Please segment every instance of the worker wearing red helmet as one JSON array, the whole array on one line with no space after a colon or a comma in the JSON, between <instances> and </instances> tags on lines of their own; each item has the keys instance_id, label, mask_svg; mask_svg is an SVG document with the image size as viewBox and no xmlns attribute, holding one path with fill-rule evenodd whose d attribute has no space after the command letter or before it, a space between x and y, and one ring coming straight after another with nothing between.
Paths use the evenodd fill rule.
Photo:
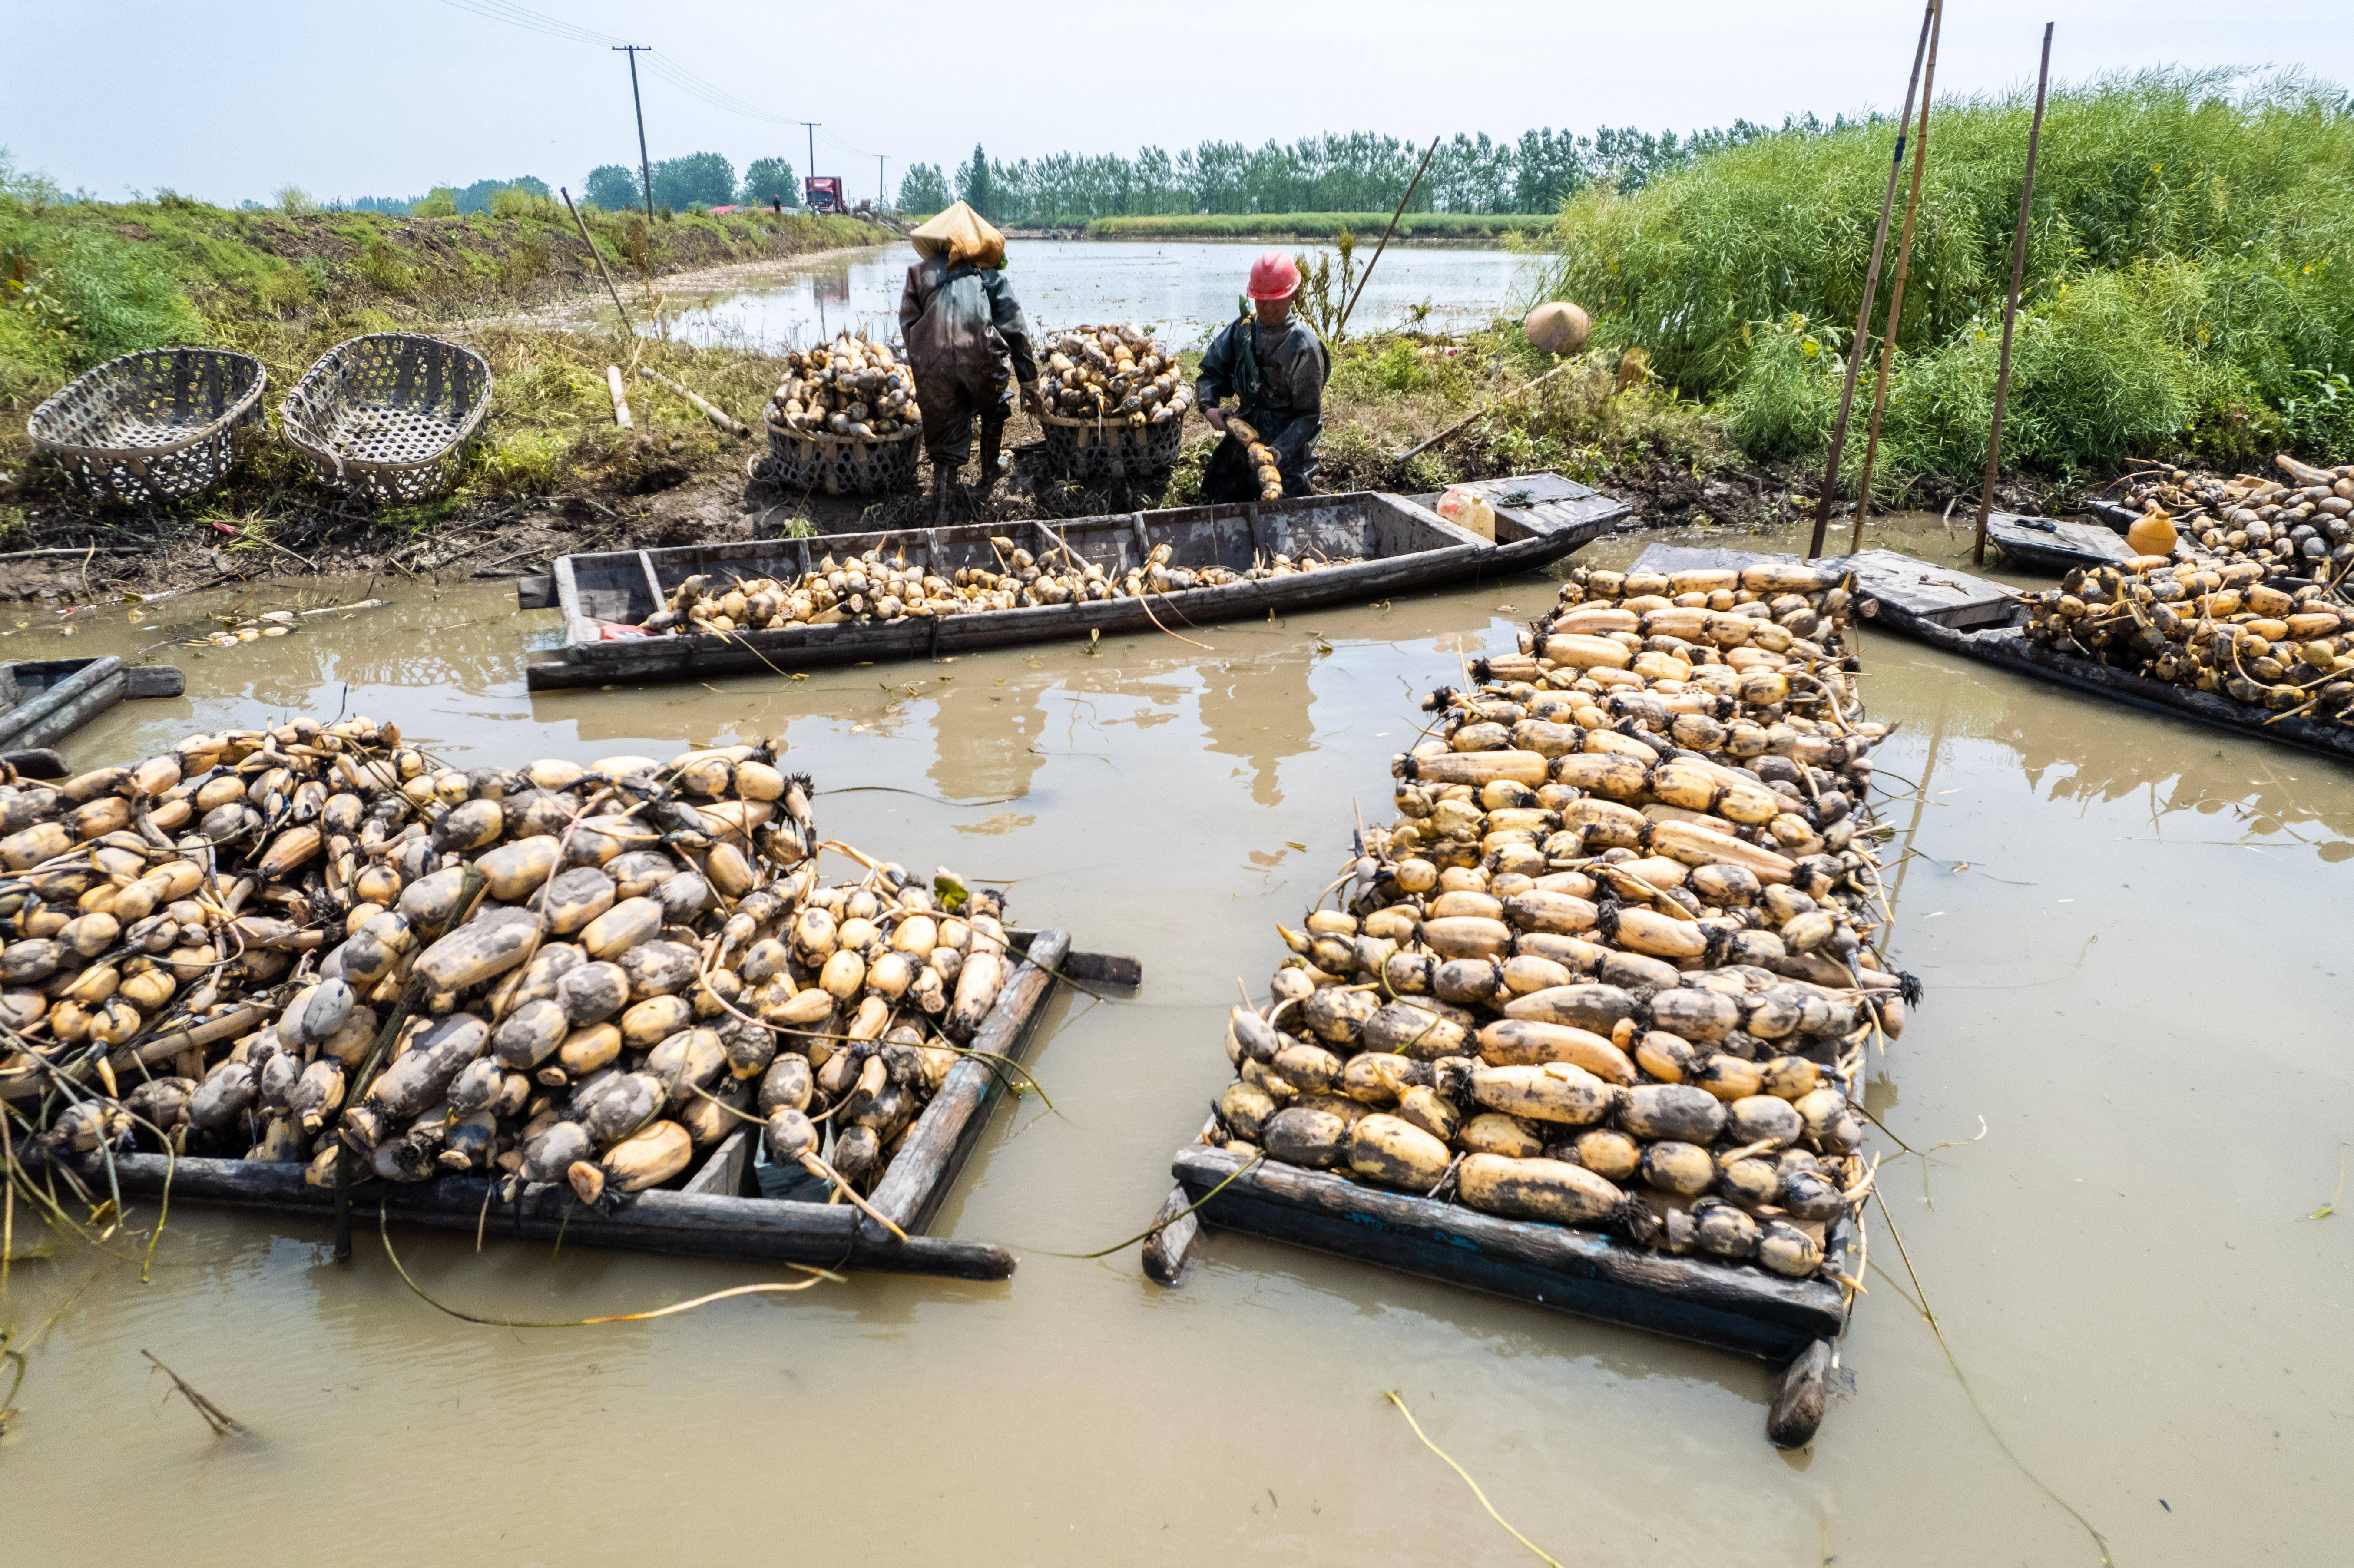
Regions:
<instances>
[{"instance_id":1,"label":"worker wearing red helmet","mask_svg":"<svg viewBox=\"0 0 2354 1568\"><path fill-rule=\"evenodd\" d=\"M1329 354L1315 333L1290 308L1300 283L1299 270L1290 255L1269 249L1253 263L1246 290L1254 308L1220 331L1204 352L1197 386L1198 402L1210 427L1225 435L1204 473L1203 499L1210 503L1257 501L1261 493L1245 443L1227 429L1229 413L1219 405L1228 394L1238 399L1234 414L1251 426L1275 454L1286 497L1310 494L1317 465L1314 446L1321 431L1321 397L1330 371Z\"/></svg>"}]
</instances>

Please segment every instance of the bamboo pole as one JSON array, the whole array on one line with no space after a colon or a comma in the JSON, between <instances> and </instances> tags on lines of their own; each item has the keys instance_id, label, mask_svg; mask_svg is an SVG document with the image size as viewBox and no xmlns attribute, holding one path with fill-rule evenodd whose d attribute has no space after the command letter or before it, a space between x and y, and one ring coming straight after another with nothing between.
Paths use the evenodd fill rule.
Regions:
<instances>
[{"instance_id":1,"label":"bamboo pole","mask_svg":"<svg viewBox=\"0 0 2354 1568\"><path fill-rule=\"evenodd\" d=\"M1912 71L1899 121L1899 130L1866 274L1857 323L1848 362L1808 556L1810 560L1821 556L1854 391L1860 370L1898 183L1902 174L1909 126L1938 0L1927 0Z\"/></svg>"},{"instance_id":2,"label":"bamboo pole","mask_svg":"<svg viewBox=\"0 0 2354 1568\"><path fill-rule=\"evenodd\" d=\"M1467 417L1397 456L1393 461L1402 464L1459 431L1497 408L1575 366L1579 362L1572 360L1564 363L1502 393Z\"/></svg>"},{"instance_id":3,"label":"bamboo pole","mask_svg":"<svg viewBox=\"0 0 2354 1568\"><path fill-rule=\"evenodd\" d=\"M558 187L593 261L620 313L626 331L634 338L634 328L616 287L568 193L568 188Z\"/></svg>"},{"instance_id":4,"label":"bamboo pole","mask_svg":"<svg viewBox=\"0 0 2354 1568\"><path fill-rule=\"evenodd\" d=\"M1346 325L1374 267L1378 263L1389 239L1433 158L1442 138L1435 136L1387 227L1373 258L1369 260L1334 329L1333 339L1337 343L1344 334Z\"/></svg>"},{"instance_id":5,"label":"bamboo pole","mask_svg":"<svg viewBox=\"0 0 2354 1568\"><path fill-rule=\"evenodd\" d=\"M642 364L638 368L641 376L660 385L688 402L722 430L738 438L747 438L751 433L747 426L677 381Z\"/></svg>"},{"instance_id":6,"label":"bamboo pole","mask_svg":"<svg viewBox=\"0 0 2354 1568\"><path fill-rule=\"evenodd\" d=\"M1937 0L1922 86L1919 120L1914 138L1914 159L1887 317L1884 324L1872 411L1868 425L1867 448L1860 476L1850 554L1859 553L1870 503L1870 485L1885 405L1908 275L1910 257L1925 173L1927 138L1944 0Z\"/></svg>"},{"instance_id":7,"label":"bamboo pole","mask_svg":"<svg viewBox=\"0 0 2354 1568\"><path fill-rule=\"evenodd\" d=\"M1999 444L2006 399L2015 320L2021 288L2031 216L2032 187L2045 105L2053 24L2047 23L2043 39L2037 97L2025 164L2019 217L2015 233L2010 281L2004 319L1986 469L1973 553L1973 565L1982 565L1999 459Z\"/></svg>"}]
</instances>

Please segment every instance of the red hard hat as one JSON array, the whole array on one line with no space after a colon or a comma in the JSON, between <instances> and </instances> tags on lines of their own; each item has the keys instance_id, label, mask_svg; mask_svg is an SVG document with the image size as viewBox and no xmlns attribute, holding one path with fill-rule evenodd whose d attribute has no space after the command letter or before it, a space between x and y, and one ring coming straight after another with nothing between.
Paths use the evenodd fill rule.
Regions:
<instances>
[{"instance_id":1,"label":"red hard hat","mask_svg":"<svg viewBox=\"0 0 2354 1568\"><path fill-rule=\"evenodd\" d=\"M1300 281L1299 270L1291 256L1282 251L1271 249L1263 253L1252 265L1247 288L1248 296L1255 301L1270 301L1288 299L1298 291Z\"/></svg>"}]
</instances>

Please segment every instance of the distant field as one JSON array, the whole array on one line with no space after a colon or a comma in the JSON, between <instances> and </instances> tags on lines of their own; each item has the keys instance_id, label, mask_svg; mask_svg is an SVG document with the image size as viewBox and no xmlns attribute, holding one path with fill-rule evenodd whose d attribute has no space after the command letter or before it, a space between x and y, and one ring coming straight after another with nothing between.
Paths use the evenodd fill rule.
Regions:
<instances>
[{"instance_id":1,"label":"distant field","mask_svg":"<svg viewBox=\"0 0 2354 1568\"><path fill-rule=\"evenodd\" d=\"M1090 238L1122 239L1167 238L1272 238L1327 241L1345 228L1364 239L1377 239L1391 218L1388 212L1178 215L1096 218L1086 227ZM1398 220L1396 238L1446 240L1499 239L1509 233L1536 234L1552 227L1554 215L1511 215L1409 213Z\"/></svg>"}]
</instances>

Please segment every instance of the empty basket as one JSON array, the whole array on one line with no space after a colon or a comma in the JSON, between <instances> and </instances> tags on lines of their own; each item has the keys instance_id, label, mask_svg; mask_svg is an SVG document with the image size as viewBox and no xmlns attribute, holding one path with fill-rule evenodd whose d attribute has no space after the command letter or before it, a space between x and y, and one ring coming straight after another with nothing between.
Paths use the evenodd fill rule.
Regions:
<instances>
[{"instance_id":1,"label":"empty basket","mask_svg":"<svg viewBox=\"0 0 2354 1568\"><path fill-rule=\"evenodd\" d=\"M233 461L237 430L260 423L267 371L250 355L219 349L183 346L140 351L109 361L79 377L34 410L27 428L35 445L56 460L72 487L94 497L153 503L196 494L222 480Z\"/></svg>"},{"instance_id":2,"label":"empty basket","mask_svg":"<svg viewBox=\"0 0 2354 1568\"><path fill-rule=\"evenodd\" d=\"M410 504L436 498L450 489L487 415L493 377L482 355L457 344L419 334L380 333L345 341L320 358L284 401L281 411L287 438L308 456L323 482L356 498Z\"/></svg>"}]
</instances>

